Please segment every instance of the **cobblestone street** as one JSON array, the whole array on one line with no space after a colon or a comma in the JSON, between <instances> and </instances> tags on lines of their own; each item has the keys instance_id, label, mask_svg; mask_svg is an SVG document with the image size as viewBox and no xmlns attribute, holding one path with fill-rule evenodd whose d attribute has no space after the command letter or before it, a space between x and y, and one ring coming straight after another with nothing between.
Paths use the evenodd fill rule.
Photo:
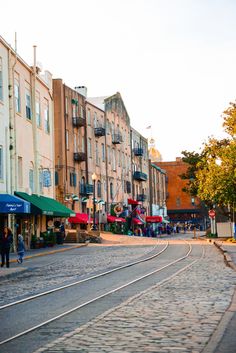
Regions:
<instances>
[{"instance_id":1,"label":"cobblestone street","mask_svg":"<svg viewBox=\"0 0 236 353\"><path fill-rule=\"evenodd\" d=\"M236 282L235 272L224 264L222 256L213 245L205 245L205 257L193 266L162 286L155 286L121 304L118 308L112 309L71 333L40 349L36 353L43 352L53 353L58 352L66 352L71 353L76 352L85 353L106 352L119 353L123 352L132 353L146 352L171 353L175 352L188 353L200 353L203 349L219 323L231 300Z\"/></svg>"},{"instance_id":2,"label":"cobblestone street","mask_svg":"<svg viewBox=\"0 0 236 353\"><path fill-rule=\"evenodd\" d=\"M25 271L16 275L11 279L1 279L0 290L0 306L16 298L20 298L26 295L32 295L46 289L46 288L58 286L68 282L76 280L92 273L113 267L136 259L152 251L155 247L157 243L157 240L152 240L150 246L138 246L122 247L118 246L114 247L105 246L100 247L94 246L94 251L88 255L85 248L77 249L72 251L58 254L48 265L43 258L37 260L38 262L38 267L31 269L27 262L23 263L26 267L28 266L29 271ZM1 269L0 271L5 271L5 269ZM6 292L6 284L8 289Z\"/></svg>"}]
</instances>

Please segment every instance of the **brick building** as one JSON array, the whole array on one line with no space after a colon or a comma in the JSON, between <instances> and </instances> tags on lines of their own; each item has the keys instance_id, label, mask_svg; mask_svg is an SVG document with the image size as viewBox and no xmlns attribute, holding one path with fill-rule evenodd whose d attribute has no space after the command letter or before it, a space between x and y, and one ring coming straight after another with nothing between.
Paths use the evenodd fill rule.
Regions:
<instances>
[{"instance_id":1,"label":"brick building","mask_svg":"<svg viewBox=\"0 0 236 353\"><path fill-rule=\"evenodd\" d=\"M85 102L85 96L80 93L80 89L73 89L65 85L61 79L53 79L54 105L54 119L55 159L55 188L57 200L78 212L82 209L80 195L85 196L93 193L93 189L92 180L88 180L87 155L86 121Z\"/></svg>"},{"instance_id":2,"label":"brick building","mask_svg":"<svg viewBox=\"0 0 236 353\"><path fill-rule=\"evenodd\" d=\"M176 161L166 162L155 162L153 163L166 171L167 199L167 212L171 222L187 222L193 224L200 224L204 227L204 217L203 212L200 201L198 198L191 197L190 195L183 191L183 189L189 181L181 179L180 175L186 172L188 165L183 162L181 158L176 158Z\"/></svg>"}]
</instances>

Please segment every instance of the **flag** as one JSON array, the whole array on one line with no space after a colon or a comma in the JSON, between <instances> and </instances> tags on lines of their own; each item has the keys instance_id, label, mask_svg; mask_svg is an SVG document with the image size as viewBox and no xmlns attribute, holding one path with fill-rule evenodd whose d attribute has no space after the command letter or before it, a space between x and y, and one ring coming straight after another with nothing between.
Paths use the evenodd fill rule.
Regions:
<instances>
[{"instance_id":1,"label":"flag","mask_svg":"<svg viewBox=\"0 0 236 353\"><path fill-rule=\"evenodd\" d=\"M147 129L151 129L151 125L147 127L145 128Z\"/></svg>"}]
</instances>

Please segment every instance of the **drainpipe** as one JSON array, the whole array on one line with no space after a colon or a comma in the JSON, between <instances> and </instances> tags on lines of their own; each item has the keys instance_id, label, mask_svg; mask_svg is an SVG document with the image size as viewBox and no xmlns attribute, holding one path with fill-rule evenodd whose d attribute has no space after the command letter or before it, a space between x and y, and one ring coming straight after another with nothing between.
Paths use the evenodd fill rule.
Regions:
<instances>
[{"instance_id":1,"label":"drainpipe","mask_svg":"<svg viewBox=\"0 0 236 353\"><path fill-rule=\"evenodd\" d=\"M16 125L15 116L14 93L14 72L17 61L17 37L15 32L15 52L12 51L12 49L9 49L8 56L9 79L9 128L10 132L9 136L10 140L10 147L9 145L10 153L10 190L11 194L13 194L15 190L16 192L17 180L16 172L17 168L17 163L16 138ZM14 63L12 64L11 65L12 54L14 54Z\"/></svg>"},{"instance_id":2,"label":"drainpipe","mask_svg":"<svg viewBox=\"0 0 236 353\"><path fill-rule=\"evenodd\" d=\"M34 61L32 75L32 118L33 136L34 156L35 170L34 177L35 193L39 195L39 167L38 138L37 128L36 113L36 62L36 45L33 46L34 50Z\"/></svg>"},{"instance_id":3,"label":"drainpipe","mask_svg":"<svg viewBox=\"0 0 236 353\"><path fill-rule=\"evenodd\" d=\"M8 190L12 195L16 191L17 181L17 162L16 139L16 125L15 116L14 93L14 72L17 61L17 36L15 32L15 51L9 48L8 51L8 61L9 83L9 145L7 144L8 148L7 152L8 154L10 149L10 186L8 183ZM15 218L14 214L8 214L8 223L12 229L13 235L13 240L14 252L16 249L17 241L14 224L15 224ZM14 62L12 65L12 57L14 54Z\"/></svg>"},{"instance_id":4,"label":"drainpipe","mask_svg":"<svg viewBox=\"0 0 236 353\"><path fill-rule=\"evenodd\" d=\"M105 132L106 130L105 137L105 159L106 171L105 169L106 175L106 202L107 200L106 211L108 214L109 210L109 193L108 176L108 169L107 146L107 132L108 126L107 122L106 107L106 103L105 106L105 110L104 114L105 124Z\"/></svg>"}]
</instances>

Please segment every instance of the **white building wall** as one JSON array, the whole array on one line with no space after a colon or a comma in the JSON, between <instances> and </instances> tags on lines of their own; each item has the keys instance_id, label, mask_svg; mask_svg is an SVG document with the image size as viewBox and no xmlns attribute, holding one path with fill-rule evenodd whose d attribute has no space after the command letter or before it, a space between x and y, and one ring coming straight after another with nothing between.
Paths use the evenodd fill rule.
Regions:
<instances>
[{"instance_id":1,"label":"white building wall","mask_svg":"<svg viewBox=\"0 0 236 353\"><path fill-rule=\"evenodd\" d=\"M10 184L11 180L10 173L10 166L9 145L10 147L9 138L9 95L8 88L9 84L8 77L8 50L0 38L0 59L2 72L3 94L3 99L0 100L0 147L2 151L1 153L2 161L2 171L0 179L0 193L6 193L4 192L10 193Z\"/></svg>"},{"instance_id":2,"label":"white building wall","mask_svg":"<svg viewBox=\"0 0 236 353\"><path fill-rule=\"evenodd\" d=\"M15 145L15 151L13 154L12 163L15 176L13 176L14 184L14 191L20 191L29 193L30 191L50 197L54 198L54 137L53 133L54 129L53 107L51 87L48 87L37 75L35 86L35 91L37 92L39 99L41 124L37 128L34 122L36 118L34 108L35 100L33 87L34 83L32 70L22 59L18 58L14 66L13 81L17 76L20 86L20 112L14 111ZM43 186L42 189L38 186L40 180L35 177L45 170L48 170L51 174L51 185L48 187ZM31 95L31 120L26 117L26 88L29 88ZM49 134L45 129L45 102L48 102L49 114ZM34 170L34 190L30 190L29 175L30 168ZM20 182L20 174L18 161L20 157L22 160L22 177ZM13 55L10 62L15 60Z\"/></svg>"}]
</instances>

